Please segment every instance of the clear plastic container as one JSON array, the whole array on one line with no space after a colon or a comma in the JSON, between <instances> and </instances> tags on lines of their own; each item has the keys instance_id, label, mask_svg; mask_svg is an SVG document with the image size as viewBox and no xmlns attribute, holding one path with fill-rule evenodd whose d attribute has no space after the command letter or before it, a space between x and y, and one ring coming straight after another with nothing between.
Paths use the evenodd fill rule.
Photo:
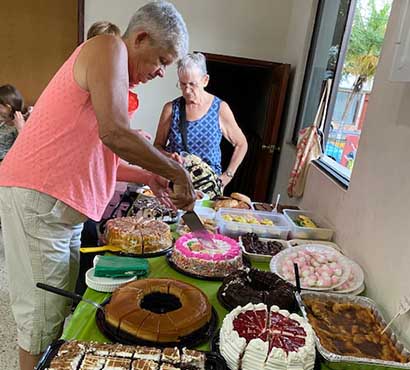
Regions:
<instances>
[{"instance_id":1,"label":"clear plastic container","mask_svg":"<svg viewBox=\"0 0 410 370\"><path fill-rule=\"evenodd\" d=\"M329 241L332 239L334 232L329 223L322 218L316 215L312 212L303 210L293 210L285 209L284 214L291 226L290 234L290 238L295 239L304 239L321 240L325 240ZM304 215L308 217L318 226L317 228L305 227L301 227L297 225L295 221L299 215Z\"/></svg>"},{"instance_id":2,"label":"clear plastic container","mask_svg":"<svg viewBox=\"0 0 410 370\"><path fill-rule=\"evenodd\" d=\"M199 216L205 218L211 219L215 219L216 213L212 208L207 207L197 206L195 204L194 210L197 214Z\"/></svg>"},{"instance_id":3,"label":"clear plastic container","mask_svg":"<svg viewBox=\"0 0 410 370\"><path fill-rule=\"evenodd\" d=\"M287 237L291 227L284 215L270 212L263 212L248 210L236 209L220 208L216 215L216 220L221 234L236 238L243 234L252 232L263 238L287 239ZM261 220L270 221L274 224L272 225L260 224L254 223L231 221L224 219L227 214L235 217L254 218L260 222Z\"/></svg>"}]
</instances>

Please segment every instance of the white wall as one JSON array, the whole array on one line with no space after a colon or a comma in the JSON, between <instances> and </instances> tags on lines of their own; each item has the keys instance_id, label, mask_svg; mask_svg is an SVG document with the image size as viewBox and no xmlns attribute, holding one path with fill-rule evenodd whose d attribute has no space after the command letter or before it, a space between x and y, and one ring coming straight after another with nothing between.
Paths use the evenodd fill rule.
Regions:
<instances>
[{"instance_id":1,"label":"white wall","mask_svg":"<svg viewBox=\"0 0 410 370\"><path fill-rule=\"evenodd\" d=\"M287 61L292 65L292 73L289 85L289 91L284 119L285 129L282 139L279 165L274 188L272 198L276 200L276 194L281 193L281 204L297 204L299 200L291 199L287 198L287 185L290 172L295 160L296 152L292 139L296 118L300 95L302 87L307 58L310 46L317 6L317 0L296 0L293 5L290 20L287 47L285 53Z\"/></svg>"},{"instance_id":2,"label":"white wall","mask_svg":"<svg viewBox=\"0 0 410 370\"><path fill-rule=\"evenodd\" d=\"M288 48L289 38L305 36L306 31L291 17L295 7L294 3L301 4L301 8L310 8L305 4L311 4L312 0L208 0L204 1L184 0L174 0L172 1L182 14L187 24L190 35L190 49L228 55L232 55L281 62L288 62L297 63L300 51L295 47L291 54L292 58L288 58ZM154 135L162 107L168 101L178 96L180 92L175 88L176 78L175 67L170 67L164 80L155 80L144 86L139 86L136 90L140 96L141 107L135 115L132 124L134 128L143 128ZM118 25L124 31L131 15L139 7L148 1L142 0L123 0L119 1L105 0L85 0L85 31L94 22L100 20L108 20ZM299 17L306 17L302 12Z\"/></svg>"},{"instance_id":3,"label":"white wall","mask_svg":"<svg viewBox=\"0 0 410 370\"><path fill-rule=\"evenodd\" d=\"M313 165L310 169L304 196L301 204L303 208L310 209L327 218L336 228L336 242L364 268L368 295L374 299L390 318L395 313L400 297L404 295L410 295L409 278L410 256L409 234L410 230L410 172L409 168L410 148L410 84L388 82L393 55L393 37L398 25L398 10L396 1L393 7L373 90L366 117L349 189L344 191ZM400 336L410 348L410 315L408 314L393 325Z\"/></svg>"}]
</instances>

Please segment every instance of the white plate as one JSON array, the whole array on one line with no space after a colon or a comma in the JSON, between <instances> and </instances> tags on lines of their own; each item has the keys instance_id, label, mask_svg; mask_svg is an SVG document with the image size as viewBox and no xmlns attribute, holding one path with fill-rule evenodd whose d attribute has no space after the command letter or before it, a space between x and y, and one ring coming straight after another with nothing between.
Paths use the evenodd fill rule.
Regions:
<instances>
[{"instance_id":1,"label":"white plate","mask_svg":"<svg viewBox=\"0 0 410 370\"><path fill-rule=\"evenodd\" d=\"M351 260L349 262L351 266L351 272L348 280L340 286L339 287L334 289L336 293L351 293L357 291L363 284L363 290L364 288L364 273L360 265L355 262ZM345 284L348 284L348 286L344 287ZM349 280L352 278L351 282Z\"/></svg>"},{"instance_id":2,"label":"white plate","mask_svg":"<svg viewBox=\"0 0 410 370\"><path fill-rule=\"evenodd\" d=\"M242 238L240 235L239 239L239 243L241 247L243 255L247 257L249 260L254 261L265 262L269 262L274 256L271 255L267 255L252 253L247 252L242 242ZM278 239L259 238L260 241L265 242L272 241L280 243L283 247L283 249L289 248L288 247L288 242L284 240Z\"/></svg>"},{"instance_id":3,"label":"white plate","mask_svg":"<svg viewBox=\"0 0 410 370\"><path fill-rule=\"evenodd\" d=\"M332 247L341 253L344 254L341 248L335 243L327 241L302 239L292 239L288 241L289 245L289 247L293 247L298 246L310 244L321 245L329 246Z\"/></svg>"},{"instance_id":4,"label":"white plate","mask_svg":"<svg viewBox=\"0 0 410 370\"><path fill-rule=\"evenodd\" d=\"M272 258L271 264L271 271L275 273L285 280L287 280L284 276L281 269L283 263L289 258L290 254L305 251L324 253L330 253L336 256L339 264L343 267L343 272L338 283L333 285L329 287L321 287L301 285L301 288L310 290L321 291L326 291L333 290L347 281L350 275L351 268L350 261L345 257L333 248L331 247L319 244L309 244L307 245L294 247L285 249ZM294 284L293 280L288 282Z\"/></svg>"},{"instance_id":5,"label":"white plate","mask_svg":"<svg viewBox=\"0 0 410 370\"><path fill-rule=\"evenodd\" d=\"M86 283L88 287L97 291L102 292L112 292L118 287L123 284L137 279L137 277L135 276L123 278L94 277L95 268L90 268L86 273Z\"/></svg>"}]
</instances>

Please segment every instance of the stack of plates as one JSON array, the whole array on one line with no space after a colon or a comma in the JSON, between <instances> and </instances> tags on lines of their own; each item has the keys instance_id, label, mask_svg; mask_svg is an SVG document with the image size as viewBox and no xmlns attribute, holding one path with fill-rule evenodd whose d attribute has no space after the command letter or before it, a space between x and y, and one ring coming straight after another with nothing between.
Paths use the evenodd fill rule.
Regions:
<instances>
[{"instance_id":1,"label":"stack of plates","mask_svg":"<svg viewBox=\"0 0 410 370\"><path fill-rule=\"evenodd\" d=\"M102 292L112 292L118 287L122 284L135 280L138 277L134 276L123 278L118 278L98 277L94 276L95 268L93 267L86 272L86 283L88 287L97 291Z\"/></svg>"}]
</instances>

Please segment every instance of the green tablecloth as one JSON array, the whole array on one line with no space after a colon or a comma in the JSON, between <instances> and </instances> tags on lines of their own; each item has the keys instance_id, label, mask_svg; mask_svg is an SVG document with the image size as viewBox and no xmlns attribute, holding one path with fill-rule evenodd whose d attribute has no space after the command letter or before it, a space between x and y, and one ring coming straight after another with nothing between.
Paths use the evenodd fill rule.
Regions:
<instances>
[{"instance_id":1,"label":"green tablecloth","mask_svg":"<svg viewBox=\"0 0 410 370\"><path fill-rule=\"evenodd\" d=\"M165 256L163 256L149 259L150 269L149 278L158 278L162 277L169 278L173 278L193 284L202 290L208 297L210 302L216 310L218 317L218 327L220 327L224 316L229 312L222 307L217 299L217 291L222 282L208 281L191 278L176 271L171 268L166 261ZM88 341L94 341L103 343L110 342L100 331L96 325L95 316L96 309L92 306L83 302L80 302L73 314L71 319L65 328L63 333L62 338L66 340L72 340L74 339ZM385 367L354 364L338 363L333 363L321 361L319 370L386 370ZM101 293L88 288L83 296L101 304L111 293ZM269 263L257 263L253 262L251 266L264 270L269 270ZM198 347L201 350L209 350L209 342Z\"/></svg>"},{"instance_id":2,"label":"green tablecloth","mask_svg":"<svg viewBox=\"0 0 410 370\"><path fill-rule=\"evenodd\" d=\"M153 278L173 278L193 284L202 290L208 297L210 302L217 312L218 318L218 327L222 324L222 320L228 311L222 307L217 299L217 292L222 282L214 281L209 281L192 278L182 274L171 268L166 261L165 256L149 258L150 272L148 277ZM100 331L97 326L95 319L95 315L96 309L92 306L84 302L80 302L75 310L71 319L63 332L62 338L67 340L74 339L88 341L95 341L103 343L110 341ZM103 302L106 298L110 296L110 293L101 293L89 288L85 292L84 297L99 303ZM254 266L263 269L268 269L268 264L259 263ZM204 350L209 350L209 344L205 344L197 348Z\"/></svg>"}]
</instances>

